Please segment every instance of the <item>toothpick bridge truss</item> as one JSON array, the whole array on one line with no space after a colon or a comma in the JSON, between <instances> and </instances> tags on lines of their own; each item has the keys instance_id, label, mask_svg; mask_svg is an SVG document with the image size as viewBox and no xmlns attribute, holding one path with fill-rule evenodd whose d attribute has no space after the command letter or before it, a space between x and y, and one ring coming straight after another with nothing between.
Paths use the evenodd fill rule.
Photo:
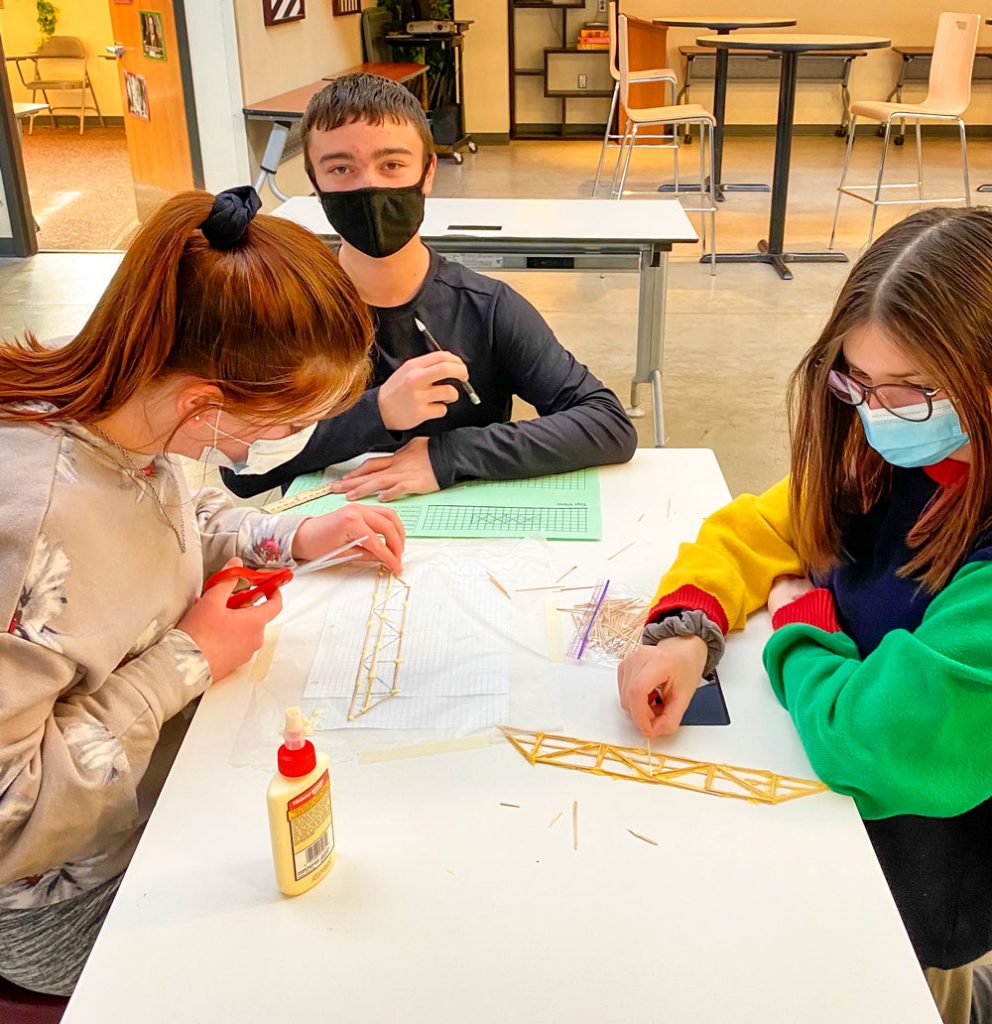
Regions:
<instances>
[{"instance_id":1,"label":"toothpick bridge truss","mask_svg":"<svg viewBox=\"0 0 992 1024\"><path fill-rule=\"evenodd\" d=\"M362 651L357 672L348 717L350 722L370 711L381 703L399 692L399 680L411 589L408 583L381 567L376 578Z\"/></svg>"},{"instance_id":2,"label":"toothpick bridge truss","mask_svg":"<svg viewBox=\"0 0 992 1024\"><path fill-rule=\"evenodd\" d=\"M507 727L500 727L508 741L532 764L543 764L615 778L674 787L700 793L764 804L777 804L826 791L827 787L821 782L776 774L770 771L697 761L640 748L616 746L610 744Z\"/></svg>"}]
</instances>

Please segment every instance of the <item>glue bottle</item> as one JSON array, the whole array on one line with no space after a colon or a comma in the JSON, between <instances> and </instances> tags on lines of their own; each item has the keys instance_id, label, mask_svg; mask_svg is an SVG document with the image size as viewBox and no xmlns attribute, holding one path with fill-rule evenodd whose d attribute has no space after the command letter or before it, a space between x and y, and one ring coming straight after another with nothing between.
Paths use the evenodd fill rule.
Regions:
<instances>
[{"instance_id":1,"label":"glue bottle","mask_svg":"<svg viewBox=\"0 0 992 1024\"><path fill-rule=\"evenodd\" d=\"M268 787L268 813L277 886L285 895L296 896L312 888L329 872L335 861L335 849L328 758L326 754L316 752L312 742L306 739L305 723L299 707L289 707L286 712L284 742L277 751L278 771Z\"/></svg>"}]
</instances>

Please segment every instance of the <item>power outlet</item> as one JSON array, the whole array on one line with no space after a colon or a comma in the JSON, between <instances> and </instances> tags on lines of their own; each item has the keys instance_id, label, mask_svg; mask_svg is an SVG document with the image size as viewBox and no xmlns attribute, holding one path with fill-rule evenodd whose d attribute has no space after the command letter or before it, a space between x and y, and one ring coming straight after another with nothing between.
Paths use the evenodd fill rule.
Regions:
<instances>
[{"instance_id":1,"label":"power outlet","mask_svg":"<svg viewBox=\"0 0 992 1024\"><path fill-rule=\"evenodd\" d=\"M580 73L577 77L577 88L580 90L584 90L588 88L588 75L584 73Z\"/></svg>"},{"instance_id":2,"label":"power outlet","mask_svg":"<svg viewBox=\"0 0 992 1024\"><path fill-rule=\"evenodd\" d=\"M603 14L607 13L607 0L598 0L598 4L597 9L598 13Z\"/></svg>"}]
</instances>

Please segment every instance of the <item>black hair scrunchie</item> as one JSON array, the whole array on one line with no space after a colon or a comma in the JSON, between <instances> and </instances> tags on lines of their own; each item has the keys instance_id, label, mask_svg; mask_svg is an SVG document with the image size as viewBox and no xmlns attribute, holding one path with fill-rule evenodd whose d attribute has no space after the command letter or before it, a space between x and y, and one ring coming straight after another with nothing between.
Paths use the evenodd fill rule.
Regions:
<instances>
[{"instance_id":1,"label":"black hair scrunchie","mask_svg":"<svg viewBox=\"0 0 992 1024\"><path fill-rule=\"evenodd\" d=\"M249 185L226 190L217 194L209 217L201 224L200 228L211 247L220 250L228 250L238 245L243 238L248 227L261 206L261 200L253 187Z\"/></svg>"}]
</instances>

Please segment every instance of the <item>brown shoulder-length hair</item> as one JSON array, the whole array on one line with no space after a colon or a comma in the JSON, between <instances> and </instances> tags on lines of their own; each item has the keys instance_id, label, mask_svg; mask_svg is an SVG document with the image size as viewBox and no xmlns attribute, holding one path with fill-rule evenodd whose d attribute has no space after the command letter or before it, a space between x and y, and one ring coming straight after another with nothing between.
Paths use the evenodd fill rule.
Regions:
<instances>
[{"instance_id":1,"label":"brown shoulder-length hair","mask_svg":"<svg viewBox=\"0 0 992 1024\"><path fill-rule=\"evenodd\" d=\"M820 336L792 374L789 387L792 474L790 495L799 555L812 571L822 571L842 559L841 530L846 517L872 508L890 487L892 468L868 444L856 410L832 397L825 384L829 370L843 362L842 345L848 332L874 323L910 358L930 385L942 388L957 408L971 443L972 465L964 483L938 492L908 535L913 556L899 571L932 593L944 586L992 515L992 208L936 208L910 216L892 227L871 246L853 269Z\"/></svg>"},{"instance_id":2,"label":"brown shoulder-length hair","mask_svg":"<svg viewBox=\"0 0 992 1024\"><path fill-rule=\"evenodd\" d=\"M0 343L0 418L43 419L52 416L32 403L54 403L62 416L86 422L106 416L122 406L144 386L184 372L217 385L226 410L260 423L288 422L307 416L343 410L356 402L367 383L374 332L370 312L326 245L316 235L284 219L256 215L239 244L228 250L214 249L198 228L210 216L215 197L204 191L187 191L171 197L144 224L84 327L72 341L59 349L41 345L32 334L20 341Z\"/></svg>"}]
</instances>

